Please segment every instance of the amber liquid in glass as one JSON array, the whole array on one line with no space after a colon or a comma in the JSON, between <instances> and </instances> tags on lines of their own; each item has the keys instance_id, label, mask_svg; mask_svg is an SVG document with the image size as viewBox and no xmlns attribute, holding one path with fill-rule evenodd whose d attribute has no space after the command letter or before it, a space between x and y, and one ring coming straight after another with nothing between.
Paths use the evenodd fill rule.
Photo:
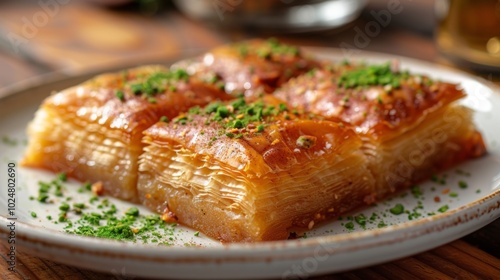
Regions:
<instances>
[{"instance_id":1,"label":"amber liquid in glass","mask_svg":"<svg viewBox=\"0 0 500 280\"><path fill-rule=\"evenodd\" d=\"M436 37L438 47L443 54L448 57L457 62L466 63L475 68L500 71L500 0L437 0L441 2L436 5L439 22Z\"/></svg>"}]
</instances>

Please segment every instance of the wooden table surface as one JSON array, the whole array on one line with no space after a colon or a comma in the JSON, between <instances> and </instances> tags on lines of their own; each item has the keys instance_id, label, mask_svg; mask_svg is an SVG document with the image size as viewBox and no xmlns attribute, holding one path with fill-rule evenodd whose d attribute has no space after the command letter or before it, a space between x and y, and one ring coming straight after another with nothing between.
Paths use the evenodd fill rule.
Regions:
<instances>
[{"instance_id":1,"label":"wooden table surface","mask_svg":"<svg viewBox=\"0 0 500 280\"><path fill-rule=\"evenodd\" d=\"M34 1L22 4L0 1L0 90L4 90L51 72L56 72L62 75L75 75L98 69L115 68L120 66L170 60L187 54L194 53L228 42L249 38L273 35L288 43L312 46L339 47L342 42L354 45L355 27L365 25L369 19L367 14L342 30L326 31L309 34L271 34L256 30L223 30L218 27L188 19L170 6L152 15L138 12L134 5L119 9L113 9L84 5L76 1L60 4L55 12L47 16L44 22L39 12L47 13ZM487 226L469 235L448 244L414 256L375 266L331 275L320 276L314 279L414 279L424 278L455 279L500 279L500 218ZM391 23L360 49L401 55L448 65L438 54L431 34L420 33ZM117 272L101 273L68 266L31 256L29 252L17 251L17 273L9 272L6 262L0 261L0 275L5 279L137 279ZM7 242L0 242L0 254L5 260L7 252ZM485 78L500 84L494 73L481 73ZM38 22L29 28L26 20L33 21L38 14Z\"/></svg>"}]
</instances>

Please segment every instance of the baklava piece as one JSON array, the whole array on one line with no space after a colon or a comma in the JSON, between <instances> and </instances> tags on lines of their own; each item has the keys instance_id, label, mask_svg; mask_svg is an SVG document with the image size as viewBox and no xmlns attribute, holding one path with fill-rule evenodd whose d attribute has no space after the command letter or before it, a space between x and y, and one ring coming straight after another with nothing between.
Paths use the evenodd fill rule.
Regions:
<instances>
[{"instance_id":1,"label":"baklava piece","mask_svg":"<svg viewBox=\"0 0 500 280\"><path fill-rule=\"evenodd\" d=\"M229 103L213 103L202 109L194 108L188 113L182 114L168 123L159 122L144 132L145 153L140 157L138 192L141 202L150 208L164 214L165 220L174 220L200 231L213 238L226 242L246 241L250 242L286 239L291 228L312 228L314 224L343 213L360 205L374 193L374 180L368 169L367 159L362 150L363 142L353 130L338 122L325 120L321 117L296 111L271 96L248 104L241 98Z\"/></svg>"},{"instance_id":2,"label":"baklava piece","mask_svg":"<svg viewBox=\"0 0 500 280\"><path fill-rule=\"evenodd\" d=\"M474 126L471 110L458 102L466 95L457 85L432 79L423 75L416 75L400 70L397 63L370 65L355 65L347 64L322 68L293 79L276 92L275 96L285 100L291 106L295 106L303 110L321 115L328 119L340 119L349 125L353 125L359 136L373 144L364 145L366 155L371 158L370 169L377 181L377 196L373 197L373 201L391 192L429 178L437 172L466 160L483 155L486 151L481 135Z\"/></svg>"},{"instance_id":3,"label":"baklava piece","mask_svg":"<svg viewBox=\"0 0 500 280\"><path fill-rule=\"evenodd\" d=\"M41 168L57 172L65 172L70 176L82 181L101 182L105 193L124 200L137 201L137 178L138 156L142 153L143 145L141 141L144 130L160 120L168 120L196 105L204 105L217 99L227 99L228 95L214 86L189 75L182 69L172 71L160 66L145 66L118 73L104 74L82 84L56 93L47 98L36 113L34 120L28 126L29 143L22 164L29 167Z\"/></svg>"}]
</instances>

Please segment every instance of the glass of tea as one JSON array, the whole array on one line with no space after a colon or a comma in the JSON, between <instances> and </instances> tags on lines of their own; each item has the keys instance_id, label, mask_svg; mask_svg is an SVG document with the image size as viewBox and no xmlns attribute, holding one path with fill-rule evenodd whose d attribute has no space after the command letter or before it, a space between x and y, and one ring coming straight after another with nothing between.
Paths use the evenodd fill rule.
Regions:
<instances>
[{"instance_id":1,"label":"glass of tea","mask_svg":"<svg viewBox=\"0 0 500 280\"><path fill-rule=\"evenodd\" d=\"M478 70L482 70L500 72L500 0L436 0L436 13L438 20L438 25L436 33L436 39L438 48L443 55L447 58L458 64Z\"/></svg>"}]
</instances>

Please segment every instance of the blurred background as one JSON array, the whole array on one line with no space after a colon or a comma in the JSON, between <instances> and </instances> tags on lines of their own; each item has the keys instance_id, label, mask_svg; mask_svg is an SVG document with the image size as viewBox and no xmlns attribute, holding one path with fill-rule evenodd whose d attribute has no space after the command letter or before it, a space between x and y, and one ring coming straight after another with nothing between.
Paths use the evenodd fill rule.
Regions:
<instances>
[{"instance_id":1,"label":"blurred background","mask_svg":"<svg viewBox=\"0 0 500 280\"><path fill-rule=\"evenodd\" d=\"M463 54L469 53L466 47L454 52L454 48L459 46L455 37L466 36L453 30L467 19L466 33L475 34L480 30L486 39L490 38L490 50L496 56L487 56L483 61L496 63L482 69L492 73L500 67L500 3L496 0L455 1L445 0L287 0L255 1L235 0L177 0L173 1L149 0L27 0L23 1L0 1L0 67L4 70L0 78L0 88L38 75L55 71L76 74L87 71L150 63L163 63L198 53L218 45L247 38L274 36L288 43L303 45L339 48L354 54L359 50L383 52L445 63L444 58L476 71L475 64L464 64ZM475 11L480 17L466 19L460 11L469 11L472 7L462 7L468 2L474 7L482 2L484 7ZM448 16L453 8L457 15Z\"/></svg>"}]
</instances>

